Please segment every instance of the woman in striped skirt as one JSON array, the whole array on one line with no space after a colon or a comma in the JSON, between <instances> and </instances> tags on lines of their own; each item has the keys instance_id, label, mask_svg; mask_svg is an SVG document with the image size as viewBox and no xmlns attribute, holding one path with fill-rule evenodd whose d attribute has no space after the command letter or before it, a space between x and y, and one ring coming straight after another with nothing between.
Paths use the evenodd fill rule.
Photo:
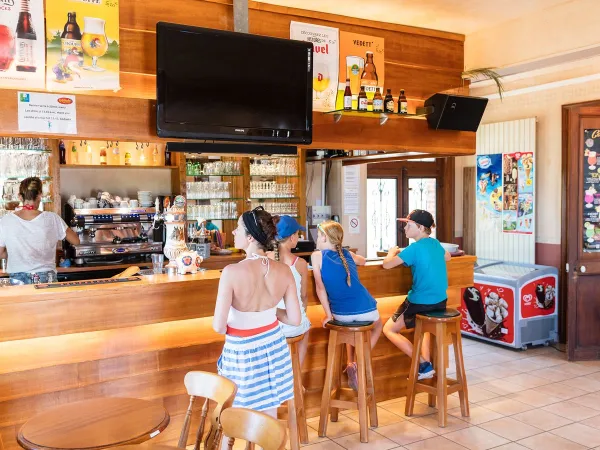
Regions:
<instances>
[{"instance_id":1,"label":"woman in striped skirt","mask_svg":"<svg viewBox=\"0 0 600 450\"><path fill-rule=\"evenodd\" d=\"M288 266L281 262L269 260L265 252L275 245L276 226L271 215L260 207L243 214L238 221L238 227L233 231L235 247L244 250L247 256L242 262L226 266L221 275L213 322L213 327L218 333L227 334L222 354L218 361L218 373L234 381L239 387L233 406L254 409L276 417L278 405L293 398L293 378L290 353L279 322L297 327L301 321L300 307L294 278ZM280 298L284 299L286 309L277 309Z\"/></svg>"}]
</instances>

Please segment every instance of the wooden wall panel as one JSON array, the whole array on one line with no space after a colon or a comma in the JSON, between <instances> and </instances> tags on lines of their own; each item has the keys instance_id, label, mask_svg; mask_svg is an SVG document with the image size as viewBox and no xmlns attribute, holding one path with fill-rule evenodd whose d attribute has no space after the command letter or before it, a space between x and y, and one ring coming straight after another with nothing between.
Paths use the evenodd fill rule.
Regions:
<instances>
[{"instance_id":1,"label":"wooden wall panel","mask_svg":"<svg viewBox=\"0 0 600 450\"><path fill-rule=\"evenodd\" d=\"M476 255L476 190L476 167L463 167L463 227L462 231L463 237L462 248L467 254Z\"/></svg>"},{"instance_id":2,"label":"wooden wall panel","mask_svg":"<svg viewBox=\"0 0 600 450\"><path fill-rule=\"evenodd\" d=\"M166 9L164 0L129 0L120 4L121 89L117 91L92 91L78 95L78 138L97 139L114 139L138 141L156 141L155 120L155 104L146 100L155 99L156 23L162 21L227 30L233 30L233 13L232 2L228 0L170 0ZM253 33L284 38L289 38L289 25L292 20L332 26L342 30L385 38L386 59L385 63L386 85L397 95L400 89L406 89L411 111L433 93L461 85L461 73L464 63L464 36L456 34L275 6L249 1L249 29ZM335 127L319 113L315 113L313 148L402 150L449 155L470 154L474 153L475 141L455 132L449 132L445 135L427 129L426 124L412 125L398 121L383 128L376 121L356 120ZM0 124L0 134L17 135L15 91L0 92L0 110L4 120Z\"/></svg>"}]
</instances>

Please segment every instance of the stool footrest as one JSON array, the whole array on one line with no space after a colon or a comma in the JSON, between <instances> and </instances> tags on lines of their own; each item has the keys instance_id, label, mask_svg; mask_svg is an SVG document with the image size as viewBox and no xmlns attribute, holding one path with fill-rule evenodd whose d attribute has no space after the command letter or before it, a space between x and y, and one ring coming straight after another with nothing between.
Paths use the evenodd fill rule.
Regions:
<instances>
[{"instance_id":1,"label":"stool footrest","mask_svg":"<svg viewBox=\"0 0 600 450\"><path fill-rule=\"evenodd\" d=\"M358 409L357 403L352 401L339 400L337 399L332 399L330 402L331 407L338 408L340 408L350 410L354 410Z\"/></svg>"},{"instance_id":2,"label":"stool footrest","mask_svg":"<svg viewBox=\"0 0 600 450\"><path fill-rule=\"evenodd\" d=\"M422 380L415 383L415 392L423 392L434 395L437 395L437 376L426 380ZM447 391L448 395L459 391L463 388L458 381L454 379L447 378Z\"/></svg>"}]
</instances>

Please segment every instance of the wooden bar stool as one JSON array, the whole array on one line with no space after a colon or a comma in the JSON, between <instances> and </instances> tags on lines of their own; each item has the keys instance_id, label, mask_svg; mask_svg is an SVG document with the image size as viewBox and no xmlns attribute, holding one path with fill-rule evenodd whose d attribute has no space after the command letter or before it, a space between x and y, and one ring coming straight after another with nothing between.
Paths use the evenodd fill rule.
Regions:
<instances>
[{"instance_id":1,"label":"wooden bar stool","mask_svg":"<svg viewBox=\"0 0 600 450\"><path fill-rule=\"evenodd\" d=\"M304 396L302 384L302 374L299 355L299 344L304 337L304 334L296 337L291 337L286 339L288 344L291 356L294 381L294 392L296 415L296 419L298 430L299 439L301 443L308 444L308 434L304 401ZM292 414L289 410L287 414Z\"/></svg>"},{"instance_id":2,"label":"wooden bar stool","mask_svg":"<svg viewBox=\"0 0 600 450\"><path fill-rule=\"evenodd\" d=\"M459 393L462 417L469 417L468 391L463 358L460 324L461 318L460 312L454 309L447 309L443 311L433 311L416 315L416 326L414 334L414 346L407 388L405 414L410 417L413 413L415 395L419 392L425 392L429 394L429 406L435 406L435 401L437 397L438 409L438 423L440 427L445 427L447 423L447 396L455 392ZM418 370L424 333L430 332L432 336L432 345L434 352L434 368L436 373L432 379L418 380ZM457 379L446 378L447 346L451 342L454 347Z\"/></svg>"},{"instance_id":3,"label":"wooden bar stool","mask_svg":"<svg viewBox=\"0 0 600 450\"><path fill-rule=\"evenodd\" d=\"M378 423L371 355L370 341L373 322L363 326L351 326L335 321L330 321L324 327L330 330L329 338L327 364L324 387L322 396L319 429L319 437L326 437L329 413L333 422L337 422L339 409L358 409L359 413L360 435L360 441L364 443L368 442L368 417L370 417L370 427L377 427ZM358 391L355 400L349 401L340 399L342 392L349 393L355 395L352 389L341 387L341 377L344 352L344 344L349 344L355 347L358 377Z\"/></svg>"}]
</instances>

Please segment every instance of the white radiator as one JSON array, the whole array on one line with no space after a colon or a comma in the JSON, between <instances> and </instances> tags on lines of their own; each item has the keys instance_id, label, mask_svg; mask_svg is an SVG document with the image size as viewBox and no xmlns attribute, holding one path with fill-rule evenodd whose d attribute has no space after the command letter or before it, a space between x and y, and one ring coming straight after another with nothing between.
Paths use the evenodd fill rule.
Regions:
<instances>
[{"instance_id":1,"label":"white radiator","mask_svg":"<svg viewBox=\"0 0 600 450\"><path fill-rule=\"evenodd\" d=\"M530 152L534 154L533 170L535 175L538 168L536 164L536 118L525 119L481 125L477 131L476 148L477 155L483 155L503 153ZM532 234L507 233L502 231L502 225L494 230L484 232L478 229L476 220L476 254L477 258L500 260L508 262L525 263L535 263L535 240L537 223L536 214L536 202L535 181L537 176L534 176L534 200L533 205L534 229Z\"/></svg>"}]
</instances>

